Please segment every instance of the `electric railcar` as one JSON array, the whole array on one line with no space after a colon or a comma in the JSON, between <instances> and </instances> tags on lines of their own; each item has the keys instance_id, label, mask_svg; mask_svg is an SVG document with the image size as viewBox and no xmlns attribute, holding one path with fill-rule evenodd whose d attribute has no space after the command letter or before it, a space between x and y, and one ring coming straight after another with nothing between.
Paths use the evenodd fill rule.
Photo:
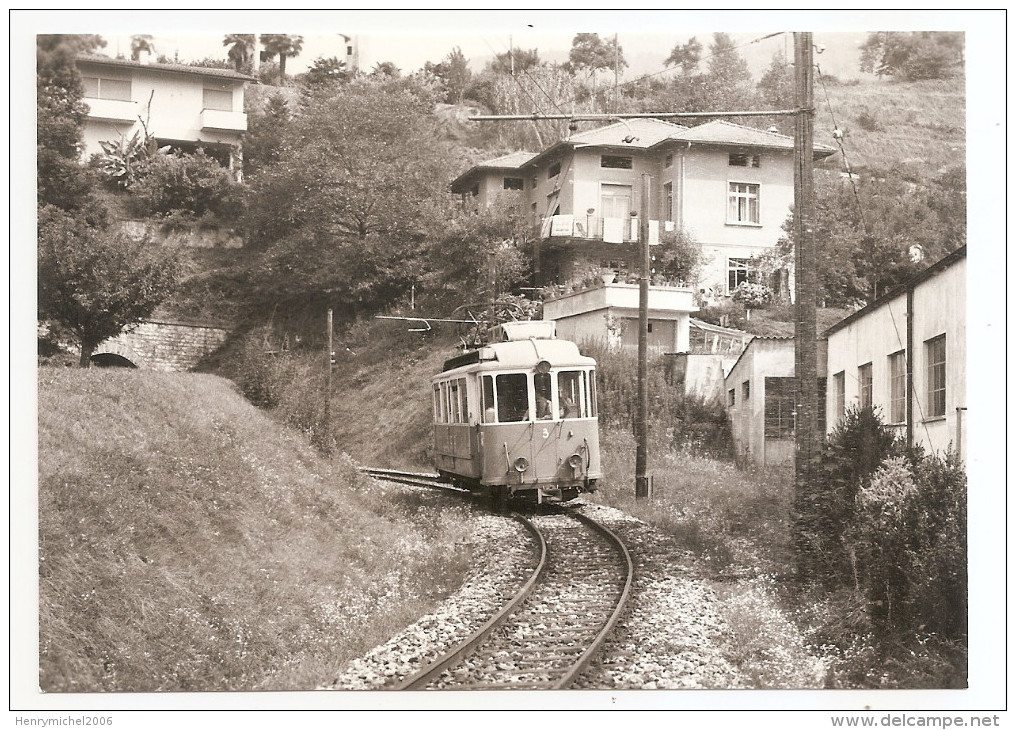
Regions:
<instances>
[{"instance_id":1,"label":"electric railcar","mask_svg":"<svg viewBox=\"0 0 1016 730\"><path fill-rule=\"evenodd\" d=\"M556 338L554 321L509 322L493 329L491 339L499 340L446 361L442 372L433 377L434 435L435 459L439 474L447 481L484 493L499 503L518 498L567 501L586 491L595 491L596 481L601 477L594 359L581 355L575 343Z\"/></svg>"}]
</instances>

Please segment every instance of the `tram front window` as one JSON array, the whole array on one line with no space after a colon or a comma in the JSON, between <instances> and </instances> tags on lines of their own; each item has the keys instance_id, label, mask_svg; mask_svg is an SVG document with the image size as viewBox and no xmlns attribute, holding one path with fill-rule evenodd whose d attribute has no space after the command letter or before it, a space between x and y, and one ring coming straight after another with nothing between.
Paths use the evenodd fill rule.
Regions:
<instances>
[{"instance_id":1,"label":"tram front window","mask_svg":"<svg viewBox=\"0 0 1016 730\"><path fill-rule=\"evenodd\" d=\"M544 420L553 418L551 385L552 379L550 373L535 373L534 380L536 411L536 418Z\"/></svg>"},{"instance_id":2,"label":"tram front window","mask_svg":"<svg viewBox=\"0 0 1016 730\"><path fill-rule=\"evenodd\" d=\"M560 371L558 375L558 393L561 417L565 419L587 417L589 410L589 400L586 396L585 387L586 380L584 371Z\"/></svg>"},{"instance_id":3,"label":"tram front window","mask_svg":"<svg viewBox=\"0 0 1016 730\"><path fill-rule=\"evenodd\" d=\"M496 377L496 385L497 416L499 422L516 422L526 420L528 413L528 379L525 373L516 373L514 374L501 374Z\"/></svg>"}]
</instances>

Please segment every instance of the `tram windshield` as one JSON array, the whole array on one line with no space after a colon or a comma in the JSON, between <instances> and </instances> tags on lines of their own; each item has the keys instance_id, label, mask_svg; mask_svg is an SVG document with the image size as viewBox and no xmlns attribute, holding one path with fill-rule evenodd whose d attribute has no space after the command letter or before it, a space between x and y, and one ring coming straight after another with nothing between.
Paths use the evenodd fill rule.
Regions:
<instances>
[{"instance_id":1,"label":"tram windshield","mask_svg":"<svg viewBox=\"0 0 1016 730\"><path fill-rule=\"evenodd\" d=\"M558 397L560 413L560 417L565 419L590 417L596 415L595 394L591 372L577 370L575 371L559 371L558 376Z\"/></svg>"},{"instance_id":2,"label":"tram windshield","mask_svg":"<svg viewBox=\"0 0 1016 730\"><path fill-rule=\"evenodd\" d=\"M528 389L528 376L524 373L511 373L496 375L496 386L497 420L501 422L515 422L527 420L529 396Z\"/></svg>"}]
</instances>

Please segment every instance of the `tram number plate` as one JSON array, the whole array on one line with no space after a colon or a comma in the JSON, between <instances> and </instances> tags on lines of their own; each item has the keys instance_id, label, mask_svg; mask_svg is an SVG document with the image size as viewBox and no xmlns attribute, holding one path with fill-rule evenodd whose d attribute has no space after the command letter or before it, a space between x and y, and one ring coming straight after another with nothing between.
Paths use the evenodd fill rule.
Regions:
<instances>
[{"instance_id":1,"label":"tram number plate","mask_svg":"<svg viewBox=\"0 0 1016 730\"><path fill-rule=\"evenodd\" d=\"M545 427L542 430L542 437L546 440L549 436L549 429Z\"/></svg>"}]
</instances>

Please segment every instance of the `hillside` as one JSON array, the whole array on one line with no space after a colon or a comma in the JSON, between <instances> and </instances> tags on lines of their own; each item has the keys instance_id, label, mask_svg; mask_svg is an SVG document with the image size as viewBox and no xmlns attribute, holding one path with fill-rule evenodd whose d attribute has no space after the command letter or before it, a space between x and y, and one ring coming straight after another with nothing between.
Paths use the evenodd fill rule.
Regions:
<instances>
[{"instance_id":1,"label":"hillside","mask_svg":"<svg viewBox=\"0 0 1016 730\"><path fill-rule=\"evenodd\" d=\"M873 168L881 170L901 166L925 180L938 175L948 168L966 162L966 105L964 79L960 77L943 80L912 82L870 79L848 83L823 82L821 75L817 75L814 95L816 104L815 137L817 142L833 145L832 130L838 127L845 133L844 146L851 169ZM844 170L842 155L836 154L823 166Z\"/></svg>"},{"instance_id":2,"label":"hillside","mask_svg":"<svg viewBox=\"0 0 1016 730\"><path fill-rule=\"evenodd\" d=\"M118 370L39 369L39 573L40 687L51 692L314 689L346 663L429 610L460 584L468 559L453 547L469 530L469 507L444 505L433 497L381 491L374 482L361 478L348 457L321 459L296 432L282 427L243 400L228 381L212 376Z\"/></svg>"}]
</instances>

